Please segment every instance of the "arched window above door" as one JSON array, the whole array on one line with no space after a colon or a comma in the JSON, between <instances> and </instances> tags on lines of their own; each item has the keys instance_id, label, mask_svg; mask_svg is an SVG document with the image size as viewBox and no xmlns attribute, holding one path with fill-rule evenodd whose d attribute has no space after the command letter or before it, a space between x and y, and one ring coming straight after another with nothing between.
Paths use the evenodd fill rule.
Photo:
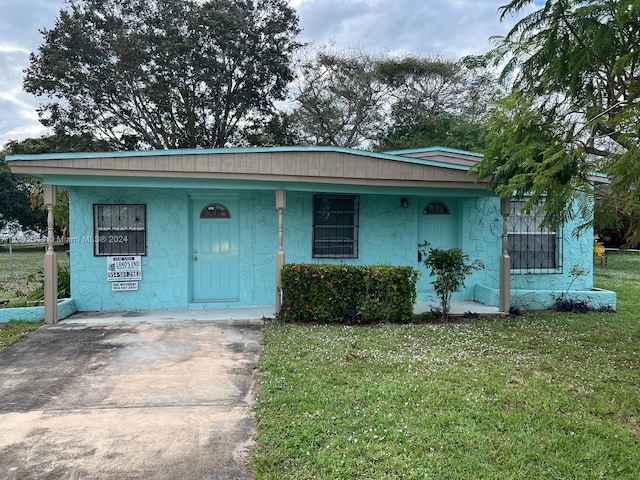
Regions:
<instances>
[{"instance_id":1,"label":"arched window above door","mask_svg":"<svg viewBox=\"0 0 640 480\"><path fill-rule=\"evenodd\" d=\"M200 213L200 219L226 219L231 218L230 212L225 205L217 203L210 203L203 208Z\"/></svg>"},{"instance_id":2,"label":"arched window above door","mask_svg":"<svg viewBox=\"0 0 640 480\"><path fill-rule=\"evenodd\" d=\"M445 203L441 201L435 200L430 202L424 207L423 212L424 215L449 215L450 213L449 207Z\"/></svg>"}]
</instances>

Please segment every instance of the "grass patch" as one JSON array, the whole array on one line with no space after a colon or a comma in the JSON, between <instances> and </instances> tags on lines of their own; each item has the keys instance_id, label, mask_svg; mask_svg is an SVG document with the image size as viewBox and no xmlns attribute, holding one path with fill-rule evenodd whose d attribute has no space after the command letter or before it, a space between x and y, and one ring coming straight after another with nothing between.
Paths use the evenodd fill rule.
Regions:
<instances>
[{"instance_id":1,"label":"grass patch","mask_svg":"<svg viewBox=\"0 0 640 480\"><path fill-rule=\"evenodd\" d=\"M0 252L0 306L13 307L26 306L30 305L28 295L43 286L44 272L44 258L45 248L43 244L38 247L25 248L11 252L4 247ZM60 251L57 255L59 268L68 267L69 263L68 255Z\"/></svg>"},{"instance_id":2,"label":"grass patch","mask_svg":"<svg viewBox=\"0 0 640 480\"><path fill-rule=\"evenodd\" d=\"M26 337L31 333L39 328L42 324L42 322L12 321L7 322L9 323L0 323L0 351L1 351L13 344Z\"/></svg>"},{"instance_id":3,"label":"grass patch","mask_svg":"<svg viewBox=\"0 0 640 480\"><path fill-rule=\"evenodd\" d=\"M260 386L254 411L258 445L250 458L256 479L332 478L341 479L585 478L640 478L640 322L637 318L640 296L638 281L627 277L628 262L617 267L610 265L597 269L596 286L618 291L618 313L573 314L552 312L527 313L518 318L484 319L452 324L396 325L385 324L371 327L272 324L265 329L265 350L260 365Z\"/></svg>"}]
</instances>

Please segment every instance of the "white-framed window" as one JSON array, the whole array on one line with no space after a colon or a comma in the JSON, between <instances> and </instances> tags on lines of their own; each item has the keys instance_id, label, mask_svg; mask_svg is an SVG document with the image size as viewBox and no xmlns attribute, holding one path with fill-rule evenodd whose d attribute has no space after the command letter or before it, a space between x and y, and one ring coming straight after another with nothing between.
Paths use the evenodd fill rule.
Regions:
<instances>
[{"instance_id":1,"label":"white-framed window","mask_svg":"<svg viewBox=\"0 0 640 480\"><path fill-rule=\"evenodd\" d=\"M353 195L316 194L313 198L313 258L358 258L359 212L359 196Z\"/></svg>"},{"instance_id":2,"label":"white-framed window","mask_svg":"<svg viewBox=\"0 0 640 480\"><path fill-rule=\"evenodd\" d=\"M146 204L94 204L94 255L99 256L128 255L146 255Z\"/></svg>"},{"instance_id":3,"label":"white-framed window","mask_svg":"<svg viewBox=\"0 0 640 480\"><path fill-rule=\"evenodd\" d=\"M551 231L542 227L542 217L539 206L534 208L528 213L523 212L523 207L527 199L511 199L511 211L508 221L508 251L511 261L511 273L523 274L562 273L562 231Z\"/></svg>"}]
</instances>

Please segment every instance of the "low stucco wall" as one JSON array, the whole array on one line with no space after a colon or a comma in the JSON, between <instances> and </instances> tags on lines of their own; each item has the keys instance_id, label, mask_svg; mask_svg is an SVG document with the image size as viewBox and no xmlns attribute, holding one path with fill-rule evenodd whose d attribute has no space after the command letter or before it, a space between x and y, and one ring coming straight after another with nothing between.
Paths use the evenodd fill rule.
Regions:
<instances>
[{"instance_id":1,"label":"low stucco wall","mask_svg":"<svg viewBox=\"0 0 640 480\"><path fill-rule=\"evenodd\" d=\"M616 309L617 301L617 295L615 292L595 288L588 290L573 290L568 292L561 290L528 290L512 289L510 297L512 306L524 310L539 310L548 309L552 307L558 298L564 297L569 300L577 302L584 302L590 307L595 309L606 308ZM476 285L476 300L487 305L498 305L499 301L499 290L481 285Z\"/></svg>"},{"instance_id":2,"label":"low stucco wall","mask_svg":"<svg viewBox=\"0 0 640 480\"><path fill-rule=\"evenodd\" d=\"M44 306L36 306L32 307L21 307L0 309L0 323L6 323L12 320L31 321L36 322L44 320ZM76 308L74 299L70 298L59 301L57 307L57 317L58 321L66 318L76 312Z\"/></svg>"}]
</instances>

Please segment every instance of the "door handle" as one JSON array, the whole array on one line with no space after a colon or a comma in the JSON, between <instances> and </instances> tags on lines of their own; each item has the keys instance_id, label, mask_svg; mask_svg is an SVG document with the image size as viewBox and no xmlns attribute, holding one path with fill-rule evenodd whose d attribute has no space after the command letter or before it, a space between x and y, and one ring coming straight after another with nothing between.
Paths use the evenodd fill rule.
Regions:
<instances>
[{"instance_id":1,"label":"door handle","mask_svg":"<svg viewBox=\"0 0 640 480\"><path fill-rule=\"evenodd\" d=\"M194 261L197 261L198 259L197 255L196 257L195 255L193 258Z\"/></svg>"}]
</instances>

